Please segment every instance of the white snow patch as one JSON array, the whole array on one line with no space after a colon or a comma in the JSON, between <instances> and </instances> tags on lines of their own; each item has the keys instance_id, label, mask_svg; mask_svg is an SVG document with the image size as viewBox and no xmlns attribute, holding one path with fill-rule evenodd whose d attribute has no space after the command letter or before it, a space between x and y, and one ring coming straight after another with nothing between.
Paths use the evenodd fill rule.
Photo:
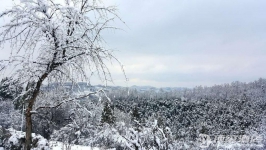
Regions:
<instances>
[{"instance_id":1,"label":"white snow patch","mask_svg":"<svg viewBox=\"0 0 266 150\"><path fill-rule=\"evenodd\" d=\"M48 144L51 146L52 150L62 150L66 149L66 147L70 148L72 150L100 150L100 148L95 147L83 146L79 145L65 144L61 142L52 141Z\"/></svg>"}]
</instances>

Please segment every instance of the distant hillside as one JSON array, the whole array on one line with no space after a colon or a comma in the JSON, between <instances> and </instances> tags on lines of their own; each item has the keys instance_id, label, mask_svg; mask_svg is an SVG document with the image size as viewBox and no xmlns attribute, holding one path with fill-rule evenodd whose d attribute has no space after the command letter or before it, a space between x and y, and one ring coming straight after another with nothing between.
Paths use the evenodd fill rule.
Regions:
<instances>
[{"instance_id":1,"label":"distant hillside","mask_svg":"<svg viewBox=\"0 0 266 150\"><path fill-rule=\"evenodd\" d=\"M89 91L93 92L99 90L99 89L103 89L110 92L113 91L117 91L126 89L130 91L135 90L136 90L139 92L143 92L152 91L156 92L163 91L167 92L174 91L181 91L187 88L182 87L166 87L158 88L150 86L138 86L134 85L129 87L115 86L108 86L106 87L102 85L90 85L89 83L83 82L79 82L76 84L74 84L70 82L67 82L63 84L63 88L64 87L75 92L85 92ZM50 83L49 85L45 85L41 88L44 90L53 89L60 86L59 85L58 83Z\"/></svg>"}]
</instances>

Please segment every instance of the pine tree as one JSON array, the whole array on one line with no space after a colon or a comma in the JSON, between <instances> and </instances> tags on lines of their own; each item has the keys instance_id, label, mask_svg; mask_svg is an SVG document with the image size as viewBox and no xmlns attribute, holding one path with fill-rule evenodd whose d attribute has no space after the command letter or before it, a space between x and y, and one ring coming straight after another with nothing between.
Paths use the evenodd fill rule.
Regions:
<instances>
[{"instance_id":1,"label":"pine tree","mask_svg":"<svg viewBox=\"0 0 266 150\"><path fill-rule=\"evenodd\" d=\"M18 84L18 81L16 81L9 77L7 77L3 78L0 82L0 99L5 100L12 100L18 96L22 91L22 86Z\"/></svg>"},{"instance_id":2,"label":"pine tree","mask_svg":"<svg viewBox=\"0 0 266 150\"><path fill-rule=\"evenodd\" d=\"M135 106L132 111L131 116L131 120L133 121L137 120L135 121L140 121L140 114L139 110L137 106Z\"/></svg>"},{"instance_id":3,"label":"pine tree","mask_svg":"<svg viewBox=\"0 0 266 150\"><path fill-rule=\"evenodd\" d=\"M112 124L115 122L115 117L112 109L109 102L106 102L104 106L104 107L101 118L101 123L105 123Z\"/></svg>"}]
</instances>

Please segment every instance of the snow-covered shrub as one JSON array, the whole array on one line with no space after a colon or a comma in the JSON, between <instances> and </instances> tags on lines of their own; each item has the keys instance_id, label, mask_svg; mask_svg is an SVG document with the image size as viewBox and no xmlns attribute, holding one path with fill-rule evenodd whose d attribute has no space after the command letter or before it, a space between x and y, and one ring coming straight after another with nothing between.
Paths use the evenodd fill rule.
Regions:
<instances>
[{"instance_id":1,"label":"snow-covered shrub","mask_svg":"<svg viewBox=\"0 0 266 150\"><path fill-rule=\"evenodd\" d=\"M128 127L121 125L116 127L119 129L114 131L116 131L115 133L117 134L112 133L113 141L120 145L121 147L125 147L129 149L136 149L140 150L151 149L173 149L173 147L171 138L171 131L169 127L167 127L164 129L158 127L157 120L153 121L155 122L149 122L143 125L138 122L136 122L135 126ZM121 130L125 130L122 133Z\"/></svg>"},{"instance_id":2,"label":"snow-covered shrub","mask_svg":"<svg viewBox=\"0 0 266 150\"><path fill-rule=\"evenodd\" d=\"M64 143L73 144L79 144L78 141L80 134L79 127L73 124L69 124L64 127L63 127L59 130L55 130L51 137L52 140L55 141L59 141Z\"/></svg>"},{"instance_id":3,"label":"snow-covered shrub","mask_svg":"<svg viewBox=\"0 0 266 150\"><path fill-rule=\"evenodd\" d=\"M1 126L7 129L7 128L11 128L11 127L18 130L19 128L20 130L21 124L21 115L19 111L14 109L14 106L12 102L10 101L0 101L0 126Z\"/></svg>"},{"instance_id":4,"label":"snow-covered shrub","mask_svg":"<svg viewBox=\"0 0 266 150\"><path fill-rule=\"evenodd\" d=\"M15 130L11 128L7 130L5 138L3 141L3 145L2 145L5 149L6 150L20 150L24 148L25 140L25 132ZM48 141L41 136L42 135L37 135L33 133L32 136L32 150L50 150Z\"/></svg>"},{"instance_id":5,"label":"snow-covered shrub","mask_svg":"<svg viewBox=\"0 0 266 150\"><path fill-rule=\"evenodd\" d=\"M7 130L1 126L0 127L0 147L4 147L4 144L5 140L9 138L10 137L10 133L7 131L9 130Z\"/></svg>"},{"instance_id":6,"label":"snow-covered shrub","mask_svg":"<svg viewBox=\"0 0 266 150\"><path fill-rule=\"evenodd\" d=\"M69 121L65 119L67 119L69 115L68 112L69 109L66 107L62 107L57 109L53 108L38 110L38 113L34 114L33 117L33 123L34 129L33 127L33 132L41 135L47 139L50 139L51 133L52 135L53 130L57 130L66 125Z\"/></svg>"},{"instance_id":7,"label":"snow-covered shrub","mask_svg":"<svg viewBox=\"0 0 266 150\"><path fill-rule=\"evenodd\" d=\"M126 142L125 140L121 135L119 129L118 130L117 126L123 126L123 123L117 123L112 125L105 123L102 124L102 125L98 127L98 131L99 130L95 137L95 139L93 141L92 146L106 148L111 148L126 147L126 146L122 144Z\"/></svg>"},{"instance_id":8,"label":"snow-covered shrub","mask_svg":"<svg viewBox=\"0 0 266 150\"><path fill-rule=\"evenodd\" d=\"M80 100L72 101L67 104L62 105L61 104L60 109L65 110L64 120L65 119L66 119L68 123L63 126L60 126L60 128L54 128L56 129L51 136L51 140L55 141L59 141L64 143L67 144L76 144L86 146L98 145L96 144L100 141L98 137L97 138L99 132L102 131L103 126L99 126L101 125L101 116L103 108L102 104L97 102L94 102L87 98L86 98L82 100ZM102 144L98 144L102 146L104 145Z\"/></svg>"},{"instance_id":9,"label":"snow-covered shrub","mask_svg":"<svg viewBox=\"0 0 266 150\"><path fill-rule=\"evenodd\" d=\"M25 141L25 133L18 131L12 130L14 129L9 129L10 135L11 136L7 139L5 139L5 143L4 145L5 149L10 150L17 150L22 149Z\"/></svg>"},{"instance_id":10,"label":"snow-covered shrub","mask_svg":"<svg viewBox=\"0 0 266 150\"><path fill-rule=\"evenodd\" d=\"M37 135L33 134L32 143L32 150L50 150L49 144L48 140L44 138L40 135Z\"/></svg>"}]
</instances>

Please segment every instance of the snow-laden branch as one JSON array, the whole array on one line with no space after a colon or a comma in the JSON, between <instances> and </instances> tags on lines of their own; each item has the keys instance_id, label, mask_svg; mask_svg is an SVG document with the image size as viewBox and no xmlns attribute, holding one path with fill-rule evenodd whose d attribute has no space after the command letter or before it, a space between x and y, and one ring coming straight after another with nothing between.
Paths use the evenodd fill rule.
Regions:
<instances>
[{"instance_id":1,"label":"snow-laden branch","mask_svg":"<svg viewBox=\"0 0 266 150\"><path fill-rule=\"evenodd\" d=\"M60 107L62 104L66 104L73 101L81 99L88 97L92 95L94 95L98 93L102 93L101 92L105 94L105 95L107 99L110 100L109 97L108 98L107 96L104 90L102 89L99 90L95 92L91 92L87 94L74 98L66 100L64 100L61 102L53 106L43 106L36 108L36 112L37 111L41 109L47 109L56 108L56 109Z\"/></svg>"},{"instance_id":2,"label":"snow-laden branch","mask_svg":"<svg viewBox=\"0 0 266 150\"><path fill-rule=\"evenodd\" d=\"M26 114L27 126L26 149L30 149L31 129L31 113L36 100L39 95L41 87L45 81L61 83L69 81L77 82L81 80L89 81L88 75L92 72L96 72L99 78L107 85L108 82L112 82L112 77L107 65L107 61L116 60L111 51L103 46L105 42L101 35L104 30L112 28L117 29L109 25L116 19L121 20L116 13L116 7L103 5L100 0L68 0L55 2L52 0L21 0L10 9L0 14L0 18L6 17L10 18L8 22L2 26L0 33L0 46L10 46L10 56L7 63L0 62L0 69L1 73L6 70L10 72L11 77L18 80L25 87L30 83L32 84L29 88L25 89L24 95L20 97L26 97L23 102L28 104ZM57 108L64 103L69 102L92 95L88 94L77 98L67 100L60 103L55 106L47 107L42 108Z\"/></svg>"},{"instance_id":3,"label":"snow-laden branch","mask_svg":"<svg viewBox=\"0 0 266 150\"><path fill-rule=\"evenodd\" d=\"M33 0L30 1L22 1L11 9L4 12L0 15L0 17L12 16L10 22L2 26L2 31L0 34L0 44L4 44L11 41L12 49L15 53L11 52L10 61L9 65L14 67L14 76L18 75L23 81L25 83L32 80L37 80L41 78L42 74L48 73L47 78L55 70L63 72L78 72L82 73L85 80L88 79L85 71L86 65L93 68L93 72L97 72L98 76L106 83L113 80L111 74L105 63L106 60L116 60L124 72L123 67L116 57L108 50L101 46L104 41L101 36L101 31L111 28L118 29L109 25L116 18L120 19L116 12L116 7L110 6L105 6L97 1L86 0L82 1L74 0L70 0L60 3L56 3L50 0L39 1ZM69 76L68 80L72 80L71 78L78 80L77 76ZM22 66L28 69L18 69L21 65ZM17 56L21 56L22 59L17 59ZM1 71L5 69L5 67L1 67Z\"/></svg>"}]
</instances>

